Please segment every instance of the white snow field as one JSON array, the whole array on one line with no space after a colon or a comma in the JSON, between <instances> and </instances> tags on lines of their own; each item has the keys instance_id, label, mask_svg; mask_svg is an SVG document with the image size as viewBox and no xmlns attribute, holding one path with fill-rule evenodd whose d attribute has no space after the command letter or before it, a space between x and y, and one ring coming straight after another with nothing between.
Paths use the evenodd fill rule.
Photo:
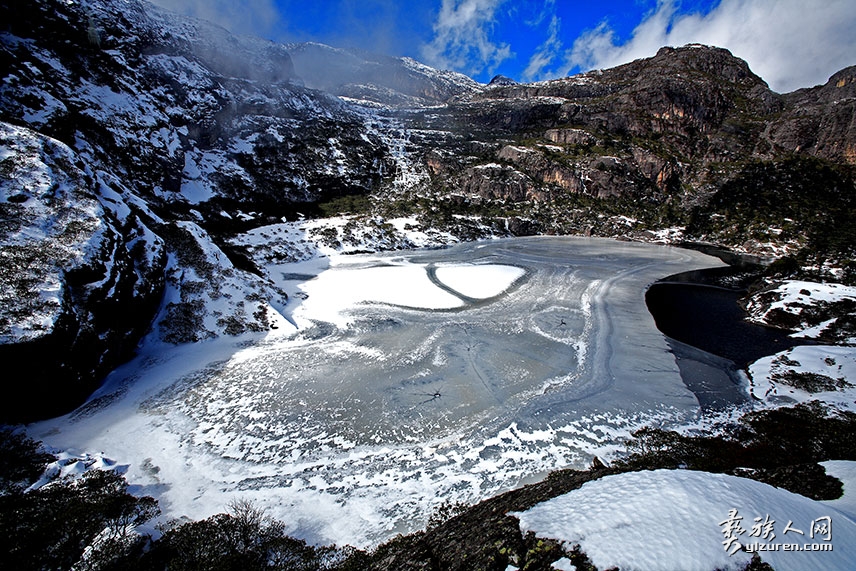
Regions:
<instances>
[{"instance_id":1,"label":"white snow field","mask_svg":"<svg viewBox=\"0 0 856 571\"><path fill-rule=\"evenodd\" d=\"M798 319L809 310L829 304L856 301L856 287L835 283L819 283L796 280L787 280L768 290L763 290L748 299L747 308L750 319L760 324L769 324L771 315L779 311ZM814 326L804 323L790 336L801 338L817 338L836 322L838 318L834 318ZM758 298L773 296L774 303L759 302ZM850 339L845 341L853 345L856 340Z\"/></svg>"},{"instance_id":2,"label":"white snow field","mask_svg":"<svg viewBox=\"0 0 856 571\"><path fill-rule=\"evenodd\" d=\"M856 351L853 347L829 345L813 345L811 346L797 346L770 356L764 357L750 364L749 371L751 378L748 390L756 400L774 406L786 405L814 400L818 400L842 410L856 411L856 386L852 383L856 376ZM799 383L800 377L817 380L820 389L810 393ZM788 379L796 379L796 387L793 380Z\"/></svg>"},{"instance_id":3,"label":"white snow field","mask_svg":"<svg viewBox=\"0 0 856 571\"><path fill-rule=\"evenodd\" d=\"M856 525L850 515L836 508L836 502L820 502L756 481L727 475L683 470L659 470L621 474L586 483L579 489L537 505L525 512L515 514L523 531L535 531L536 535L565 541L569 547L577 543L599 569L617 567L625 571L700 571L743 569L755 551L776 570L809 570L848 571L856 558ZM854 463L829 463L832 472L852 472Z\"/></svg>"},{"instance_id":4,"label":"white snow field","mask_svg":"<svg viewBox=\"0 0 856 571\"><path fill-rule=\"evenodd\" d=\"M699 413L698 400L682 383L674 356L644 305L644 290L652 281L677 272L721 265L720 261L697 252L661 246L586 238L528 238L464 244L450 248L322 258L287 264L272 256L266 271L290 296L282 327L265 336L226 338L176 347L148 341L137 358L114 372L87 404L67 416L31 425L30 435L68 453L124 466L134 491L157 497L167 519L184 515L197 520L225 510L232 500L249 499L285 523L288 532L312 542L372 546L398 533L422 528L434 508L446 501L475 502L563 467L587 467L593 455L615 450L630 431L652 422L668 427L694 420Z\"/></svg>"}]
</instances>

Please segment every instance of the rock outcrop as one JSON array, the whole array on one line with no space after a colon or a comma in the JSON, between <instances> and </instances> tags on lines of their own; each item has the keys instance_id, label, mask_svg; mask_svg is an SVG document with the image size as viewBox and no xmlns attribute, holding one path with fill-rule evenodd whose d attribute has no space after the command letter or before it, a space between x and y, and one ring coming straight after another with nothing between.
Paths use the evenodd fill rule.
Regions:
<instances>
[{"instance_id":1,"label":"rock outcrop","mask_svg":"<svg viewBox=\"0 0 856 571\"><path fill-rule=\"evenodd\" d=\"M82 170L81 158L64 144L22 127L0 123L0 145L4 150L0 165L0 266L0 358L11 366L4 387L7 395L0 410L0 419L19 421L57 413L81 402L97 385L97 381L132 354L141 336L148 328L163 293L166 258L163 241L149 230L140 214L128 207L123 213L104 208L96 196L99 191L96 179Z\"/></svg>"},{"instance_id":2,"label":"rock outcrop","mask_svg":"<svg viewBox=\"0 0 856 571\"><path fill-rule=\"evenodd\" d=\"M783 97L788 112L773 120L766 127L762 137L782 153L803 153L837 162L856 165L856 94L856 66L851 66L833 75L826 84L808 89L802 89Z\"/></svg>"}]
</instances>

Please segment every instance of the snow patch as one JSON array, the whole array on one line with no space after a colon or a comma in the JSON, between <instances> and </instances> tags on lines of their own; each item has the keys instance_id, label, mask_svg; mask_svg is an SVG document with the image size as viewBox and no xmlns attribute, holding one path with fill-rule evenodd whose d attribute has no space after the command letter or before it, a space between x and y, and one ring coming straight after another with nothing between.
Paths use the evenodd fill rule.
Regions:
<instances>
[{"instance_id":1,"label":"snow patch","mask_svg":"<svg viewBox=\"0 0 856 571\"><path fill-rule=\"evenodd\" d=\"M750 383L749 390L752 396L771 405L801 402L818 399L846 410L856 411L856 347L824 345L813 345L809 346L799 346L760 359L749 365Z\"/></svg>"},{"instance_id":2,"label":"snow patch","mask_svg":"<svg viewBox=\"0 0 856 571\"><path fill-rule=\"evenodd\" d=\"M507 289L516 281L525 275L525 269L513 266L490 264L465 264L463 265L445 265L436 267L436 276L445 285L466 296L478 299L485 299L497 296Z\"/></svg>"},{"instance_id":3,"label":"snow patch","mask_svg":"<svg viewBox=\"0 0 856 571\"><path fill-rule=\"evenodd\" d=\"M829 569L850 569L854 559L853 546L856 539L856 523L829 503L819 502L760 482L728 475L689 471L658 470L613 475L584 484L581 488L537 505L529 510L517 514L522 532L533 531L539 536L562 540L569 546L578 544L599 569L617 567L623 570L668 571L679 569L687 571L741 570L751 559L751 554L740 549L740 544L750 549L756 544L776 551L760 551L760 557L778 570ZM729 543L728 520L741 527L735 529L735 543ZM809 551L788 551L785 544L809 545ZM811 545L833 545L834 551L811 551ZM831 532L816 527L826 522L830 518Z\"/></svg>"},{"instance_id":4,"label":"snow patch","mask_svg":"<svg viewBox=\"0 0 856 571\"><path fill-rule=\"evenodd\" d=\"M463 306L464 302L457 297L433 285L428 278L424 266L403 263L386 266L366 267L362 265L350 268L345 264L338 265L335 271L326 271L313 280L306 282L301 288L308 297L303 303L300 312L294 317L331 322L343 328L350 322L345 317L346 311L353 306L366 303L382 303L422 309L450 309Z\"/></svg>"},{"instance_id":5,"label":"snow patch","mask_svg":"<svg viewBox=\"0 0 856 571\"><path fill-rule=\"evenodd\" d=\"M836 460L819 463L825 468L827 475L837 478L843 483L843 493L842 497L834 500L827 500L823 502L846 514L854 521L856 521L856 462L852 461Z\"/></svg>"}]
</instances>

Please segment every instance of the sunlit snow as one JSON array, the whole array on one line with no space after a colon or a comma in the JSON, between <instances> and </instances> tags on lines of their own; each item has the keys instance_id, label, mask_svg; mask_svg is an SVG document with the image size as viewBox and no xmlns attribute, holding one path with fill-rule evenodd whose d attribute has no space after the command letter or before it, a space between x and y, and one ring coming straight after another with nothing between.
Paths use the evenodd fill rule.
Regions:
<instances>
[{"instance_id":1,"label":"sunlit snow","mask_svg":"<svg viewBox=\"0 0 856 571\"><path fill-rule=\"evenodd\" d=\"M856 376L856 348L845 346L814 345L810 346L799 346L759 359L748 366L751 379L749 390L756 400L779 405L819 399L826 403L837 405L841 409L856 410L856 386L852 383ZM825 390L807 391L804 382L817 384L824 386Z\"/></svg>"},{"instance_id":2,"label":"sunlit snow","mask_svg":"<svg viewBox=\"0 0 856 571\"><path fill-rule=\"evenodd\" d=\"M776 570L826 569L831 570L853 569L856 523L830 503L820 502L756 481L727 475L683 470L659 470L621 474L586 483L579 489L537 505L528 511L518 514L522 531L535 531L537 535L565 541L569 547L578 544L598 569L617 568L627 571L699 571L744 569L755 551Z\"/></svg>"},{"instance_id":3,"label":"sunlit snow","mask_svg":"<svg viewBox=\"0 0 856 571\"><path fill-rule=\"evenodd\" d=\"M291 298L282 312L292 322L263 337L226 338L171 348L149 340L136 360L114 372L88 403L70 415L31 426L31 435L69 453L101 455L128 467L127 476L136 491L158 497L166 519L186 515L196 520L224 510L235 499L253 500L286 524L288 533L316 542L371 546L398 533L422 528L433 508L446 501L474 502L562 467L586 467L594 456L616 449L630 431L652 422L670 427L698 416L698 400L683 384L674 357L644 304L644 288L656 279L684 270L721 265L718 260L687 250L598 239L532 238L461 244L450 248L353 256L307 257L286 263L276 251L258 250L269 276Z\"/></svg>"}]
</instances>

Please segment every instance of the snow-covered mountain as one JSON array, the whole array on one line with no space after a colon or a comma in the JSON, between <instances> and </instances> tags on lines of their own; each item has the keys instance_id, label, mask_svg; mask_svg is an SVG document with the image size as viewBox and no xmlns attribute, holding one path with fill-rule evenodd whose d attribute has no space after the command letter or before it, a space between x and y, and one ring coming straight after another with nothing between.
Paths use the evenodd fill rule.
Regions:
<instances>
[{"instance_id":1,"label":"snow-covered mountain","mask_svg":"<svg viewBox=\"0 0 856 571\"><path fill-rule=\"evenodd\" d=\"M286 46L235 36L206 22L181 18L139 1L62 2L47 0L0 8L7 26L0 39L0 55L5 73L0 89L3 147L3 281L2 355L27 358L35 384L25 388L17 381L4 418L27 418L32 414L51 414L79 402L111 368L127 357L157 314L156 328L165 341L180 342L267 328L286 296L249 271L240 254L224 246L224 232L311 213L317 201L377 191L396 164L386 123L328 93L302 86ZM432 87L431 71L410 61L394 60L420 78L424 94L450 89L449 74L435 73L441 87ZM37 402L56 394L57 407L41 402L36 413L20 404ZM259 303L245 303L246 295L257 296Z\"/></svg>"},{"instance_id":2,"label":"snow-covered mountain","mask_svg":"<svg viewBox=\"0 0 856 571\"><path fill-rule=\"evenodd\" d=\"M484 87L468 77L455 72L435 70L410 58L396 58L352 50L344 50L312 42L286 45L294 65L295 72L307 87L322 90L344 98L399 107L419 107L442 104L455 97L480 91Z\"/></svg>"},{"instance_id":3,"label":"snow-covered mountain","mask_svg":"<svg viewBox=\"0 0 856 571\"><path fill-rule=\"evenodd\" d=\"M64 411L79 403L111 369L128 357L147 330L162 342L178 343L276 328L288 296L260 268L263 246L243 233L272 224L323 214L362 211L367 217L320 227L280 245L277 255L296 260L320 244L354 250L386 248L508 234L578 233L658 240L680 238L704 239L767 255L822 252L839 262L851 256L856 67L837 73L827 85L779 96L726 50L696 46L665 48L654 57L616 68L538 84L497 81L485 87L457 73L435 70L414 61L308 44L283 45L234 35L214 25L176 15L139 0L34 0L18 5L2 4L0 111L0 190L2 274L0 278L0 357L28 363L28 384L15 379L0 418L17 420ZM810 212L834 203L829 212L844 238L822 241L825 227ZM768 199L784 187L784 201Z\"/></svg>"}]
</instances>

